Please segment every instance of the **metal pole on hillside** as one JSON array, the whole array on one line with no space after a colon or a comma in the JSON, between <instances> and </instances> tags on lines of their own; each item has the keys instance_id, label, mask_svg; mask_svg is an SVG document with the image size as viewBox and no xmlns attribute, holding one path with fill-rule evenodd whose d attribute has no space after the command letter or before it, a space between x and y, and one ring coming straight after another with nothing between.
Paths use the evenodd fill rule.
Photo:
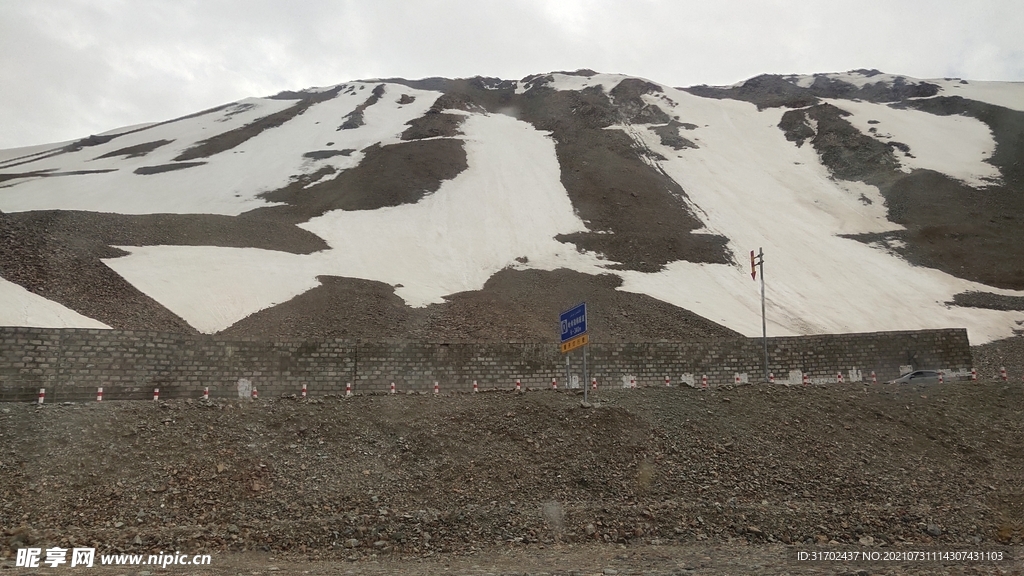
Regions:
<instances>
[{"instance_id":1,"label":"metal pole on hillside","mask_svg":"<svg viewBox=\"0 0 1024 576\"><path fill-rule=\"evenodd\" d=\"M570 354L566 354L566 376L565 385L567 388L570 384L571 375L570 362Z\"/></svg>"},{"instance_id":2,"label":"metal pole on hillside","mask_svg":"<svg viewBox=\"0 0 1024 576\"><path fill-rule=\"evenodd\" d=\"M752 249L750 253L751 261L751 271L752 279L756 279L757 273L756 267L760 267L761 279L761 297L762 319L762 332L764 356L764 381L769 383L769 361L766 328L765 288L764 273L763 264L764 266L763 248L759 248L756 256Z\"/></svg>"},{"instance_id":3,"label":"metal pole on hillside","mask_svg":"<svg viewBox=\"0 0 1024 576\"><path fill-rule=\"evenodd\" d=\"M587 348L585 345L583 348L583 378L582 385L584 393L584 403L588 402L587 384L588 380L587 367Z\"/></svg>"}]
</instances>

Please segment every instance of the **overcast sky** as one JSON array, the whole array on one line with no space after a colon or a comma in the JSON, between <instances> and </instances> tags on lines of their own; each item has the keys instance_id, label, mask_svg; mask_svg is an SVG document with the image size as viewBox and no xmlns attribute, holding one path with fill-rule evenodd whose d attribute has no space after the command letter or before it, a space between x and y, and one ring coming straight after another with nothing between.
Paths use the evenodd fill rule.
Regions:
<instances>
[{"instance_id":1,"label":"overcast sky","mask_svg":"<svg viewBox=\"0 0 1024 576\"><path fill-rule=\"evenodd\" d=\"M814 73L870 68L922 78L953 76L977 80L1024 81L1024 3L1019 0L775 0L753 1L725 0L348 0L0 0L0 148L58 142L137 123L165 120L242 98L372 77L489 76L516 79L532 73L582 68L641 76L667 85L730 84L760 73Z\"/></svg>"}]
</instances>

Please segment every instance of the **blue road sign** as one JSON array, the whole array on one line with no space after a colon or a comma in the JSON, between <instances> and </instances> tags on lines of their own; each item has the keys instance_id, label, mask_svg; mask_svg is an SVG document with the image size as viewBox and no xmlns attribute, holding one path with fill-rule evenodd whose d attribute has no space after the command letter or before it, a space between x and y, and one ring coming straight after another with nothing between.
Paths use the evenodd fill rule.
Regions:
<instances>
[{"instance_id":1,"label":"blue road sign","mask_svg":"<svg viewBox=\"0 0 1024 576\"><path fill-rule=\"evenodd\" d=\"M561 333L561 342L564 342L587 332L587 326L586 305L585 302L561 313L560 317Z\"/></svg>"}]
</instances>

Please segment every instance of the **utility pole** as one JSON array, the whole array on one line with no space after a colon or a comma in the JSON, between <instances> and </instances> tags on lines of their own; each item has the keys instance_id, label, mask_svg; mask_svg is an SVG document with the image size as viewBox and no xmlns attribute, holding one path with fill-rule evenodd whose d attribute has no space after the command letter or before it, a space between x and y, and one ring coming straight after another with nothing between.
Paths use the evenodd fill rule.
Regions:
<instances>
[{"instance_id":1,"label":"utility pole","mask_svg":"<svg viewBox=\"0 0 1024 576\"><path fill-rule=\"evenodd\" d=\"M763 266L764 262L763 253L763 248L759 248L756 256L752 249L750 253L751 265L751 273L752 279L756 280L757 272L757 267L760 267L761 277L761 298L762 320L762 332L764 356L764 381L769 383L769 366L768 347L766 329L765 290L764 273Z\"/></svg>"}]
</instances>

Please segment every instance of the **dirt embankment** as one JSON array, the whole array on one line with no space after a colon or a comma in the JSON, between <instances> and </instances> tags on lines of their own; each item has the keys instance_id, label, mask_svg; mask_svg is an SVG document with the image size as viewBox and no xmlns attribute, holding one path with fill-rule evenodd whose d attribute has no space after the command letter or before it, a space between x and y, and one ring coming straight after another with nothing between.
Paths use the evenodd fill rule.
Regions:
<instances>
[{"instance_id":1,"label":"dirt embankment","mask_svg":"<svg viewBox=\"0 0 1024 576\"><path fill-rule=\"evenodd\" d=\"M683 339L739 336L736 332L686 310L644 295L617 290L623 281L614 275L595 276L562 269L551 271L505 269L494 274L479 291L462 292L446 297L446 302L419 308L409 308L388 284L368 280L328 276L319 277L321 285L287 302L255 313L219 333L221 337L414 339L436 341L483 340L506 340L555 342L558 335L556 321L561 310L583 299L590 304L590 333L603 341L645 341L654 338Z\"/></svg>"},{"instance_id":2,"label":"dirt embankment","mask_svg":"<svg viewBox=\"0 0 1024 576\"><path fill-rule=\"evenodd\" d=\"M589 543L596 546L721 545L791 546L790 550L814 550L826 546L864 550L915 547L987 547L1022 543L1022 386L986 381L925 387L852 384L822 387L749 386L701 391L685 388L602 389L593 397L600 405L584 408L577 393L543 391L442 395L359 396L351 398L282 398L249 402L118 402L59 405L8 404L0 407L0 525L5 528L0 554L10 556L16 546L86 544L106 551L261 552L341 559L404 558L509 550L537 552L547 546Z\"/></svg>"}]
</instances>

